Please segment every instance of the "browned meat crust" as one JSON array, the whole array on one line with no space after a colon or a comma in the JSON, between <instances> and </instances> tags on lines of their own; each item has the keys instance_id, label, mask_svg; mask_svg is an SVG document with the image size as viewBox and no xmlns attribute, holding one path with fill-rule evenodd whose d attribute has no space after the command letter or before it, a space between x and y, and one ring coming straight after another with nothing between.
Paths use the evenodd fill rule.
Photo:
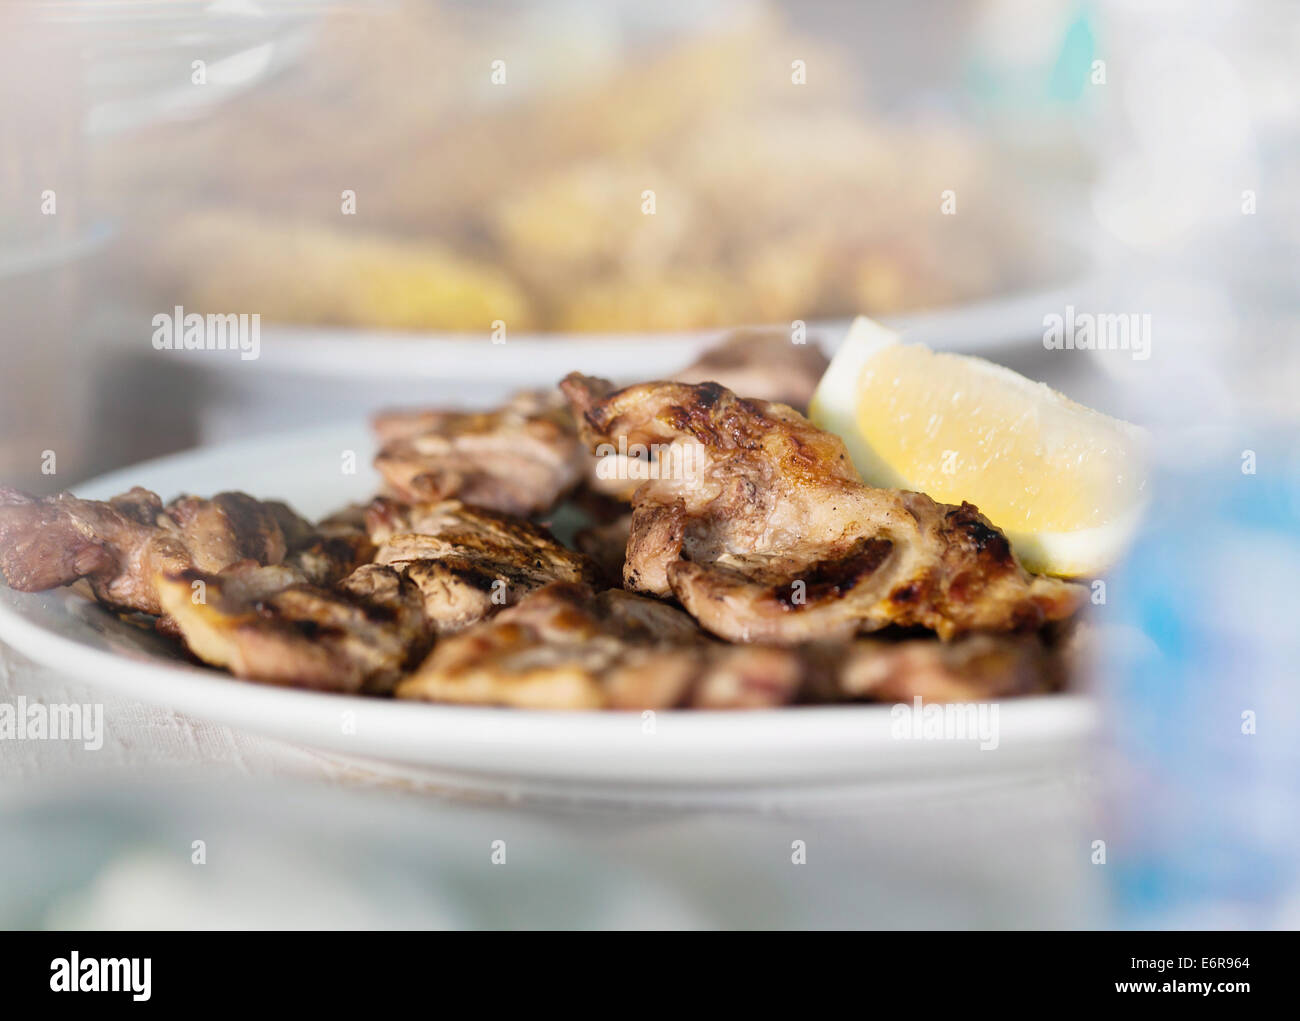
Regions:
<instances>
[{"instance_id":1,"label":"browned meat crust","mask_svg":"<svg viewBox=\"0 0 1300 1021\"><path fill-rule=\"evenodd\" d=\"M575 536L575 545L598 566L603 581L610 587L621 587L632 520L631 514L627 513L611 521L591 526L578 532Z\"/></svg>"},{"instance_id":2,"label":"browned meat crust","mask_svg":"<svg viewBox=\"0 0 1300 1021\"><path fill-rule=\"evenodd\" d=\"M830 361L818 345L810 340L804 343L794 343L790 331L758 328L747 328L734 331L703 353L693 364L672 376L673 380L686 383L716 382L734 393L750 398L785 404L800 410L806 409Z\"/></svg>"},{"instance_id":3,"label":"browned meat crust","mask_svg":"<svg viewBox=\"0 0 1300 1021\"><path fill-rule=\"evenodd\" d=\"M892 642L877 639L816 643L808 646L728 645L707 640L686 615L662 602L617 590L595 593L579 585L556 583L531 593L509 610L440 642L422 665L396 688L398 698L549 709L763 708L799 701L912 701L972 701L1049 690L1056 682L1050 653L1037 636L973 635L946 644L932 638Z\"/></svg>"},{"instance_id":4,"label":"browned meat crust","mask_svg":"<svg viewBox=\"0 0 1300 1021\"><path fill-rule=\"evenodd\" d=\"M739 398L718 384L647 383L618 390L606 381L572 374L562 384L587 445L636 444L658 451L659 460L686 468L658 473L636 489L624 580L629 589L678 599L708 630L732 641L794 643L871 631L890 625L926 627L946 639L971 631L1031 629L1072 614L1081 601L1081 590L1058 580L1031 576L1019 565L1004 536L970 505L942 505L921 494L870 488L861 483L839 438L818 429L789 407Z\"/></svg>"},{"instance_id":5,"label":"browned meat crust","mask_svg":"<svg viewBox=\"0 0 1300 1021\"><path fill-rule=\"evenodd\" d=\"M522 516L539 513L552 506L579 481L589 460L578 442L570 413L554 392L522 392L501 408L490 412L458 412L431 410L383 412L372 424L383 445L374 463L394 495L409 502L433 501L454 497L491 509Z\"/></svg>"},{"instance_id":6,"label":"browned meat crust","mask_svg":"<svg viewBox=\"0 0 1300 1021\"><path fill-rule=\"evenodd\" d=\"M397 696L403 698L550 709L706 707L727 708L781 704L794 698L800 678L788 663L767 664L764 657L781 656L779 651L724 646L708 641L686 614L657 601L613 589L597 594L584 586L556 582L534 592L500 615L439 643L418 670L398 686Z\"/></svg>"},{"instance_id":7,"label":"browned meat crust","mask_svg":"<svg viewBox=\"0 0 1300 1021\"><path fill-rule=\"evenodd\" d=\"M364 564L330 590L309 583L293 567L240 565L214 575L194 569L157 575L156 585L162 607L191 651L202 660L248 680L337 692L390 693L398 678L427 648L420 596L413 584L391 568Z\"/></svg>"},{"instance_id":8,"label":"browned meat crust","mask_svg":"<svg viewBox=\"0 0 1300 1021\"><path fill-rule=\"evenodd\" d=\"M598 568L583 554L564 547L545 529L518 518L453 500L405 505L381 497L371 504L366 514L370 537L378 546L374 561L391 566L413 581L423 596L425 617L436 634L450 634L512 604L531 591L553 581L595 583Z\"/></svg>"},{"instance_id":9,"label":"browned meat crust","mask_svg":"<svg viewBox=\"0 0 1300 1021\"><path fill-rule=\"evenodd\" d=\"M0 489L0 570L11 587L26 591L43 590L86 578L98 600L117 610L160 613L153 578L160 571L176 572L190 568L213 572L245 560L260 564L279 564L294 546L312 533L311 526L282 503L260 501L240 492L220 493L208 500L186 495L164 507L158 495L139 487L108 501L82 500L68 493L39 499L11 489Z\"/></svg>"},{"instance_id":10,"label":"browned meat crust","mask_svg":"<svg viewBox=\"0 0 1300 1021\"><path fill-rule=\"evenodd\" d=\"M1005 635L973 634L945 643L928 637L894 642L862 638L830 652L836 664L832 670L813 673L807 693L810 699L824 701L910 702L917 697L928 703L983 701L1050 691L1060 687L1065 676L1061 652L1047 645L1037 634Z\"/></svg>"}]
</instances>

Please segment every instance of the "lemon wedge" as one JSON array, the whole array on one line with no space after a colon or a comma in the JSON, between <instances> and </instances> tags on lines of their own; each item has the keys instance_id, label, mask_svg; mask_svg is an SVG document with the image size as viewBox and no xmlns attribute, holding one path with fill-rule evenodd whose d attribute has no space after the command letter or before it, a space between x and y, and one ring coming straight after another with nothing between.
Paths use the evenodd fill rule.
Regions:
<instances>
[{"instance_id":1,"label":"lemon wedge","mask_svg":"<svg viewBox=\"0 0 1300 1021\"><path fill-rule=\"evenodd\" d=\"M1028 570L1066 577L1091 577L1103 572L1118 560L1138 523L1147 497L1142 430L1078 404L1046 386L980 358L933 352L923 346L900 343L898 336L870 319L858 317L820 382L809 408L813 423L842 437L860 474L869 485L921 491L944 503L972 502L1005 533Z\"/></svg>"}]
</instances>

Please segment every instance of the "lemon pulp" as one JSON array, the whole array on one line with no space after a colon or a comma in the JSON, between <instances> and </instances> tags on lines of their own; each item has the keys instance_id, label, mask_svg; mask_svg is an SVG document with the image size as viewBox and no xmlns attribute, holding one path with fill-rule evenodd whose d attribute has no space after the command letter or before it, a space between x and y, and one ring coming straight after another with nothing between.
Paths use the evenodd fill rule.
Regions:
<instances>
[{"instance_id":1,"label":"lemon pulp","mask_svg":"<svg viewBox=\"0 0 1300 1021\"><path fill-rule=\"evenodd\" d=\"M896 345L881 350L861 371L857 420L862 436L880 458L905 476L910 484L942 502L969 500L1001 527L1021 531L1071 531L1107 524L1141 499L1142 480L1122 424L1072 402L1042 385L988 371L971 374L960 356L936 354L924 348Z\"/></svg>"},{"instance_id":2,"label":"lemon pulp","mask_svg":"<svg viewBox=\"0 0 1300 1021\"><path fill-rule=\"evenodd\" d=\"M894 334L869 320L859 319L822 379L809 412L815 424L841 435L863 480L872 485L919 490L944 503L972 502L1004 532L1030 569L1077 576L1104 569L1116 560L1134 526L1146 497L1141 430L1076 403L1045 386L979 358L932 352L925 347L900 344Z\"/></svg>"}]
</instances>

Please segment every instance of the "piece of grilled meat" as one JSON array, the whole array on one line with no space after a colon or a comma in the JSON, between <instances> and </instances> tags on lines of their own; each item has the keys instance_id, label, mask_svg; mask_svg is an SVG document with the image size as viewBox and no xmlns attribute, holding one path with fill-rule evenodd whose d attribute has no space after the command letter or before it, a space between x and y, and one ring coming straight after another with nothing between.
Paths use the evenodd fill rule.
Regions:
<instances>
[{"instance_id":1,"label":"piece of grilled meat","mask_svg":"<svg viewBox=\"0 0 1300 1021\"><path fill-rule=\"evenodd\" d=\"M583 585L553 583L526 596L516 606L455 636L440 641L419 669L397 686L398 698L549 709L646 709L682 706L729 708L783 704L795 697L800 679L780 650L725 646L707 639L687 615L661 602L618 590L595 591Z\"/></svg>"},{"instance_id":2,"label":"piece of grilled meat","mask_svg":"<svg viewBox=\"0 0 1300 1021\"><path fill-rule=\"evenodd\" d=\"M515 602L532 590L554 581L594 583L599 575L596 566L583 554L564 547L546 529L513 516L452 500L407 505L379 497L369 506L366 515L370 538L378 546L374 562L391 566L413 581L423 596L425 617L431 630L438 635L452 634Z\"/></svg>"},{"instance_id":3,"label":"piece of grilled meat","mask_svg":"<svg viewBox=\"0 0 1300 1021\"><path fill-rule=\"evenodd\" d=\"M12 489L0 489L0 570L11 587L25 591L43 590L85 579L97 599L115 610L161 613L153 578L160 572L179 572L190 568L211 573L243 561L272 566L326 538L283 503L257 500L240 492L220 493L209 499L185 495L165 506L155 492L137 487L108 501L83 500L67 493L39 499ZM363 534L355 548L340 540L317 550L320 571L325 572L325 561L353 560L365 555Z\"/></svg>"},{"instance_id":4,"label":"piece of grilled meat","mask_svg":"<svg viewBox=\"0 0 1300 1021\"><path fill-rule=\"evenodd\" d=\"M895 642L872 639L818 642L803 646L729 645L707 639L688 616L663 602L615 589L596 593L581 585L554 583L529 594L514 607L438 643L423 664L397 687L398 698L544 709L764 708L800 701L977 701L1052 689L1058 681L1051 654L1038 635L970 635L946 644L933 637Z\"/></svg>"},{"instance_id":5,"label":"piece of grilled meat","mask_svg":"<svg viewBox=\"0 0 1300 1021\"><path fill-rule=\"evenodd\" d=\"M580 480L589 460L578 440L569 410L553 391L519 393L498 410L478 412L432 410L394 411L378 414L371 423L382 444L374 463L393 495L410 502L433 501L456 497L472 504L524 517L550 508Z\"/></svg>"},{"instance_id":6,"label":"piece of grilled meat","mask_svg":"<svg viewBox=\"0 0 1300 1021\"><path fill-rule=\"evenodd\" d=\"M693 363L671 377L675 381L695 383L712 381L740 393L805 409L829 361L816 344L794 344L786 331L745 327L729 333L717 344L709 348ZM613 449L593 450L597 458L589 466L579 494L579 502L589 509L595 504L598 519L616 518L623 506L630 503L636 490L645 479L648 459L644 453L610 444ZM611 503L619 510L615 513L599 513L601 501Z\"/></svg>"},{"instance_id":7,"label":"piece of grilled meat","mask_svg":"<svg viewBox=\"0 0 1300 1021\"><path fill-rule=\"evenodd\" d=\"M287 565L258 566L245 562L215 574L193 569L159 572L154 580L161 606L191 652L203 661L248 680L334 692L388 694L400 676L428 649L420 595L414 584L389 566L363 565L329 589L308 582L301 571Z\"/></svg>"},{"instance_id":8,"label":"piece of grilled meat","mask_svg":"<svg viewBox=\"0 0 1300 1021\"><path fill-rule=\"evenodd\" d=\"M358 516L353 521L339 515L319 522L312 531L294 542L284 562L300 571L305 579L312 584L327 587L335 585L360 567L373 561L376 549L365 528L363 519Z\"/></svg>"},{"instance_id":9,"label":"piece of grilled meat","mask_svg":"<svg viewBox=\"0 0 1300 1021\"><path fill-rule=\"evenodd\" d=\"M715 382L738 394L754 398L788 405L802 411L806 409L819 382L829 364L829 359L816 343L807 338L802 343L795 343L790 332L782 329L744 328L729 333L717 344L709 348L691 365L672 376L673 381L688 383Z\"/></svg>"},{"instance_id":10,"label":"piece of grilled meat","mask_svg":"<svg viewBox=\"0 0 1300 1021\"><path fill-rule=\"evenodd\" d=\"M1029 630L1074 613L1083 590L1058 580L1026 573L1003 535L971 505L941 505L923 494L867 487L860 481L841 439L817 428L788 406L739 398L720 385L658 382L617 389L606 381L574 373L562 383L590 450L605 444L637 444L656 451L658 461L669 466L641 484L635 494L624 579L627 589L676 598L707 630L735 642L795 643L877 630L888 625L930 628L946 640L969 631Z\"/></svg>"},{"instance_id":11,"label":"piece of grilled meat","mask_svg":"<svg viewBox=\"0 0 1300 1021\"><path fill-rule=\"evenodd\" d=\"M840 702L849 701L910 702L918 696L926 703L983 701L1058 690L1064 683L1065 662L1060 650L1049 645L1037 634L980 634L969 634L947 643L930 637L890 641L871 638L858 639L812 652L830 667L810 670L806 696L813 701Z\"/></svg>"},{"instance_id":12,"label":"piece of grilled meat","mask_svg":"<svg viewBox=\"0 0 1300 1021\"><path fill-rule=\"evenodd\" d=\"M626 513L614 519L592 525L578 531L574 537L575 545L596 564L600 571L603 582L610 587L621 588L623 584L623 574L632 519L631 513Z\"/></svg>"}]
</instances>

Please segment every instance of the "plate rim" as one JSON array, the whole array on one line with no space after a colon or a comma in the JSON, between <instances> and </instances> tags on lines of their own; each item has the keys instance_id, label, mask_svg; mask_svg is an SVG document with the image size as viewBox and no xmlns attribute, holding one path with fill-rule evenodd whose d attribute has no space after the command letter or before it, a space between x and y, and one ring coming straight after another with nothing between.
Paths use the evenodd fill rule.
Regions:
<instances>
[{"instance_id":1,"label":"plate rim","mask_svg":"<svg viewBox=\"0 0 1300 1021\"><path fill-rule=\"evenodd\" d=\"M491 349L513 350L519 345L574 364L587 363L582 370L596 375L609 370L629 348L638 345L675 346L682 357L692 358L735 331L788 329L788 323L746 323L675 330L529 331L508 335L506 344L492 344L489 331L402 330L274 321L262 325L260 362L270 371L326 379L359 376L372 380L412 375L420 379L479 380ZM915 312L878 317L882 324L901 333L907 342L922 343L943 350L969 354L1008 349L1040 334L1042 309L1079 301L1102 285L1103 277L1088 264L1077 273L1048 285ZM827 355L833 354L855 316L806 320L808 335L819 338ZM505 379L515 384L532 376L529 362L503 357L491 369L495 383ZM201 362L204 371L229 375L241 372L241 361L209 357Z\"/></svg>"}]
</instances>

